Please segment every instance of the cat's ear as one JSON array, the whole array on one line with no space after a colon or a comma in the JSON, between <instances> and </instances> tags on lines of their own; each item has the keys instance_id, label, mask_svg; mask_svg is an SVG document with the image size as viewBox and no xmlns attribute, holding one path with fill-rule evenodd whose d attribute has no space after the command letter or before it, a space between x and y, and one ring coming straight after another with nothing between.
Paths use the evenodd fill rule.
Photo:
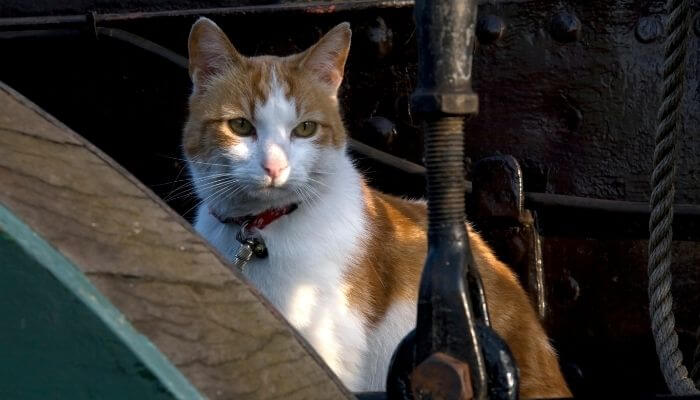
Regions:
<instances>
[{"instance_id":1,"label":"cat's ear","mask_svg":"<svg viewBox=\"0 0 700 400\"><path fill-rule=\"evenodd\" d=\"M242 59L242 56L238 53L225 34L214 22L207 18L201 17L193 26L190 32L188 45L189 55L189 74L194 84L195 88L204 84L213 76L220 73Z\"/></svg>"},{"instance_id":2,"label":"cat's ear","mask_svg":"<svg viewBox=\"0 0 700 400\"><path fill-rule=\"evenodd\" d=\"M335 93L341 83L344 73L344 68L350 48L351 36L350 24L345 21L332 29L327 33L314 45L305 51L302 55L301 68L308 71L322 83Z\"/></svg>"}]
</instances>

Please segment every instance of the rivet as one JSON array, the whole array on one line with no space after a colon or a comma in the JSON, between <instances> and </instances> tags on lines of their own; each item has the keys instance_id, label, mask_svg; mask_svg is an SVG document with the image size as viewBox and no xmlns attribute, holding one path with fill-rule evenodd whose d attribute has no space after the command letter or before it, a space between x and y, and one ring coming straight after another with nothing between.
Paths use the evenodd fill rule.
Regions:
<instances>
[{"instance_id":1,"label":"rivet","mask_svg":"<svg viewBox=\"0 0 700 400\"><path fill-rule=\"evenodd\" d=\"M383 18L378 17L370 23L365 29L365 33L368 43L372 50L378 58L384 58L390 53L393 43L393 34L392 30L388 28Z\"/></svg>"},{"instance_id":2,"label":"rivet","mask_svg":"<svg viewBox=\"0 0 700 400\"><path fill-rule=\"evenodd\" d=\"M476 34L480 44L489 44L498 41L503 35L505 31L505 23L501 17L493 15L487 15L479 17L476 28Z\"/></svg>"},{"instance_id":3,"label":"rivet","mask_svg":"<svg viewBox=\"0 0 700 400\"><path fill-rule=\"evenodd\" d=\"M415 367L410 376L411 389L414 398L421 399L442 399L465 400L473 398L473 390L470 375L470 369L468 364L445 353L438 352L431 355L425 360Z\"/></svg>"},{"instance_id":4,"label":"rivet","mask_svg":"<svg viewBox=\"0 0 700 400\"><path fill-rule=\"evenodd\" d=\"M569 276L568 278L570 290L570 294L571 296L570 298L572 302L576 302L579 299L580 295L580 287L578 283L573 277Z\"/></svg>"},{"instance_id":5,"label":"rivet","mask_svg":"<svg viewBox=\"0 0 700 400\"><path fill-rule=\"evenodd\" d=\"M663 32L663 27L661 23L657 17L653 16L640 18L637 24L635 32L635 38L642 43L649 43L655 41Z\"/></svg>"},{"instance_id":6,"label":"rivet","mask_svg":"<svg viewBox=\"0 0 700 400\"><path fill-rule=\"evenodd\" d=\"M364 132L365 140L368 144L378 146L386 149L390 148L397 136L398 136L395 124L387 118L379 116L375 116L366 120Z\"/></svg>"},{"instance_id":7,"label":"rivet","mask_svg":"<svg viewBox=\"0 0 700 400\"><path fill-rule=\"evenodd\" d=\"M567 12L562 12L553 16L550 25L550 32L552 37L557 41L563 43L567 43L575 41L579 39L581 34L581 22L574 14Z\"/></svg>"}]
</instances>

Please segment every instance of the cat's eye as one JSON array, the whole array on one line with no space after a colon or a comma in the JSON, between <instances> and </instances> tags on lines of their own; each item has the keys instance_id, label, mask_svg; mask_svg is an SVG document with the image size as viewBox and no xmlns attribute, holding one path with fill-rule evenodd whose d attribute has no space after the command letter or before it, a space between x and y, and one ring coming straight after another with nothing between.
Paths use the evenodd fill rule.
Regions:
<instances>
[{"instance_id":1,"label":"cat's eye","mask_svg":"<svg viewBox=\"0 0 700 400\"><path fill-rule=\"evenodd\" d=\"M316 132L317 128L317 123L312 121L305 121L296 126L292 131L295 136L300 137L310 137Z\"/></svg>"},{"instance_id":2,"label":"cat's eye","mask_svg":"<svg viewBox=\"0 0 700 400\"><path fill-rule=\"evenodd\" d=\"M244 118L238 118L227 121L230 127L236 135L245 137L246 136L250 136L255 133L255 129L251 122Z\"/></svg>"}]
</instances>

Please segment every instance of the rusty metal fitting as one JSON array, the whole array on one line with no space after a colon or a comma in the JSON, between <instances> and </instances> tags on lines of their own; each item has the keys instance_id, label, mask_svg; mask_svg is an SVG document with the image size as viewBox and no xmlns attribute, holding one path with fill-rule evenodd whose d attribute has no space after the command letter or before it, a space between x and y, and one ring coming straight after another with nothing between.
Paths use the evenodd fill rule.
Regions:
<instances>
[{"instance_id":1,"label":"rusty metal fitting","mask_svg":"<svg viewBox=\"0 0 700 400\"><path fill-rule=\"evenodd\" d=\"M476 23L476 7L474 2L456 3L452 6L445 2L434 0L416 1L415 12L419 50L418 65L418 85L412 97L412 109L413 113L430 114L463 115L476 113L478 109L478 97L472 90L471 71Z\"/></svg>"},{"instance_id":2,"label":"rusty metal fitting","mask_svg":"<svg viewBox=\"0 0 700 400\"><path fill-rule=\"evenodd\" d=\"M429 114L440 113L455 115L474 114L478 113L478 95L475 93L459 93L429 92L421 90L417 90L413 95L411 99L412 112Z\"/></svg>"},{"instance_id":3,"label":"rusty metal fitting","mask_svg":"<svg viewBox=\"0 0 700 400\"><path fill-rule=\"evenodd\" d=\"M650 43L654 41L658 38L663 34L663 26L661 20L656 16L649 16L645 17L642 17L638 22L635 29L635 36L639 42L644 43Z\"/></svg>"},{"instance_id":4,"label":"rusty metal fitting","mask_svg":"<svg viewBox=\"0 0 700 400\"><path fill-rule=\"evenodd\" d=\"M468 400L473 399L473 391L470 376L470 370L468 364L442 352L438 352L433 354L417 366L411 375L411 387L414 399L449 400Z\"/></svg>"},{"instance_id":5,"label":"rusty metal fitting","mask_svg":"<svg viewBox=\"0 0 700 400\"><path fill-rule=\"evenodd\" d=\"M575 14L568 12L560 12L552 17L550 24L550 35L557 41L563 43L567 43L575 41L580 38L582 25L579 19Z\"/></svg>"},{"instance_id":6,"label":"rusty metal fitting","mask_svg":"<svg viewBox=\"0 0 700 400\"><path fill-rule=\"evenodd\" d=\"M479 43L483 45L493 43L499 40L503 35L505 31L505 23L501 17L494 15L485 15L478 18L476 33Z\"/></svg>"}]
</instances>

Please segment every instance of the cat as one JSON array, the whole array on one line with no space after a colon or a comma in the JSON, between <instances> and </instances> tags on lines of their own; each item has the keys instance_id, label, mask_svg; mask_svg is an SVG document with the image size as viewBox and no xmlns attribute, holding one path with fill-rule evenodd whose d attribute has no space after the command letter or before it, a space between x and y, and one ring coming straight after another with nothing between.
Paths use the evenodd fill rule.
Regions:
<instances>
[{"instance_id":1,"label":"cat","mask_svg":"<svg viewBox=\"0 0 700 400\"><path fill-rule=\"evenodd\" d=\"M200 18L191 29L189 40L189 70L193 85L183 137L183 147L197 195L202 199L195 218L195 229L231 260L240 246L236 238L242 226L264 240L268 257L254 257L245 265L244 274L297 329L349 389L355 391L383 390L392 352L399 342L415 326L417 292L426 249L426 202L406 200L384 194L369 187L346 153L347 136L341 117L337 95L349 51L351 32L348 22L338 25L305 51L285 57L267 56L245 57L236 50L222 30L210 19ZM467 225L475 260L483 279L494 329L507 341L521 370L521 397L570 397L555 354L527 296L512 272L498 260L482 239Z\"/></svg>"}]
</instances>

